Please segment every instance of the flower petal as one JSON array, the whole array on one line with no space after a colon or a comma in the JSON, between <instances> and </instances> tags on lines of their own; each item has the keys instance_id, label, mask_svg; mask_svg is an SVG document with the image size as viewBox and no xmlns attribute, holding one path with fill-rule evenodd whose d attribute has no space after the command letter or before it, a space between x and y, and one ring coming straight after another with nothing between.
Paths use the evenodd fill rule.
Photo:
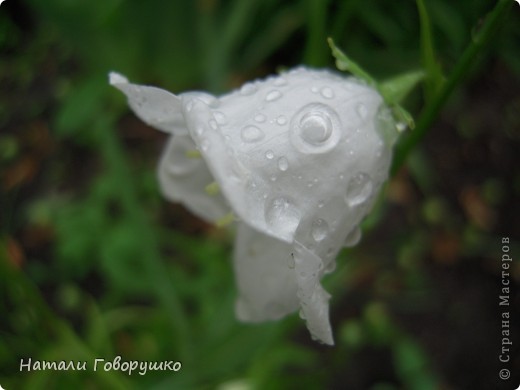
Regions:
<instances>
[{"instance_id":1,"label":"flower petal","mask_svg":"<svg viewBox=\"0 0 520 390\"><path fill-rule=\"evenodd\" d=\"M169 92L155 87L132 84L123 76L115 72L111 72L109 76L110 84L121 90L128 98L129 105L139 118L149 125L168 133L175 134L187 134L181 110L180 99L175 95Z\"/></svg>"},{"instance_id":2,"label":"flower petal","mask_svg":"<svg viewBox=\"0 0 520 390\"><path fill-rule=\"evenodd\" d=\"M298 288L294 268L294 259L292 253L292 245L263 234L250 227L244 223L240 223L237 232L235 242L234 265L239 295L236 306L236 316L243 321L254 322L278 319L296 310L300 304L296 293Z\"/></svg>"}]
</instances>

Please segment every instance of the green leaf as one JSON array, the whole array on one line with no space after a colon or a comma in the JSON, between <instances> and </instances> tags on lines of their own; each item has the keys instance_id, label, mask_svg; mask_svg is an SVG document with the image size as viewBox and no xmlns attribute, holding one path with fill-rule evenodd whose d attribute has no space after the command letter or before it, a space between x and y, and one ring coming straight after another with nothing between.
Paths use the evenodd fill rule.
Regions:
<instances>
[{"instance_id":1,"label":"green leaf","mask_svg":"<svg viewBox=\"0 0 520 390\"><path fill-rule=\"evenodd\" d=\"M444 81L444 77L440 66L436 60L435 49L434 50L433 35L431 25L428 13L423 0L416 0L417 4L421 28L421 53L423 65L426 71L425 86L425 97L427 102L431 100L437 91L441 88Z\"/></svg>"},{"instance_id":2,"label":"green leaf","mask_svg":"<svg viewBox=\"0 0 520 390\"><path fill-rule=\"evenodd\" d=\"M379 89L387 104L393 104L400 103L425 76L424 71L420 70L414 70L398 75L380 83L379 85Z\"/></svg>"},{"instance_id":3,"label":"green leaf","mask_svg":"<svg viewBox=\"0 0 520 390\"><path fill-rule=\"evenodd\" d=\"M376 81L364 70L356 63L349 58L348 58L346 54L339 49L335 44L332 38L329 37L327 40L332 51L333 56L336 58L336 65L338 69L343 71L347 71L351 73L355 76L363 80L371 86L376 87L377 85Z\"/></svg>"}]
</instances>

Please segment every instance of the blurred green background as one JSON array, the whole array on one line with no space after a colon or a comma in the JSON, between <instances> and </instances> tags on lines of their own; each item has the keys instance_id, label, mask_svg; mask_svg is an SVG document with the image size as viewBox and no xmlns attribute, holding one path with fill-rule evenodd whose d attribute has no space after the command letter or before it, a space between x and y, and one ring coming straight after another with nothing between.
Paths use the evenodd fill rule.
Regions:
<instances>
[{"instance_id":1,"label":"blurred green background","mask_svg":"<svg viewBox=\"0 0 520 390\"><path fill-rule=\"evenodd\" d=\"M520 381L520 331L518 320L520 268L516 258L510 269L513 346L509 363L500 365L501 321L499 304L502 238L509 237L512 254L519 254L520 24L520 8L512 0L489 45L462 71L450 100L441 99L443 109L389 183L379 205L364 225L364 237L357 247L340 252L337 271L325 279L325 287L332 293L331 318L337 346L330 348L311 341L303 321L296 314L275 323L252 325L237 323L233 311L235 291L231 262L232 234L197 220L180 206L166 201L159 194L154 170L166 136L144 125L130 112L122 95L107 84L107 73L114 69L138 83L150 83L177 93L197 88L219 94L237 87L245 81L300 64L335 68L326 40L328 36L379 80L410 70L426 69L426 82L405 101L405 106L417 119L430 106L435 70L448 78L468 46L478 42L479 33L496 1L427 0L421 23L414 1L352 0L186 0L172 1L104 0L6 0L0 7L0 385L7 389L209 389L232 390L261 389L513 389ZM90 368L97 357L111 362L118 355L125 361L181 361L180 372L153 370L143 375L112 371L20 371L20 360L87 361ZM514 377L503 382L498 376L499 368L509 367Z\"/></svg>"}]
</instances>

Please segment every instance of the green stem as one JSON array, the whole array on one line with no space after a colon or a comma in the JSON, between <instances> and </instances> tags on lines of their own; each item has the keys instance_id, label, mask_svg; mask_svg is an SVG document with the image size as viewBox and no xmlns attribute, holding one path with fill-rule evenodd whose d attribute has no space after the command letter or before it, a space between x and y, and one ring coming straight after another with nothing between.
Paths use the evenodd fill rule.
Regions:
<instances>
[{"instance_id":1,"label":"green stem","mask_svg":"<svg viewBox=\"0 0 520 390\"><path fill-rule=\"evenodd\" d=\"M123 152L115 134L111 119L105 120L101 118L97 125L100 136L100 142L101 152L110 170L125 212L137 230L140 240L143 256L142 261L159 302L167 314L175 336L175 344L185 360L190 360L190 341L188 321L177 292L170 277L167 269L163 262L160 252L158 242L137 199L136 190L131 180L132 175Z\"/></svg>"},{"instance_id":2,"label":"green stem","mask_svg":"<svg viewBox=\"0 0 520 390\"><path fill-rule=\"evenodd\" d=\"M478 54L485 49L490 42L491 38L499 27L508 13L514 2L510 0L499 0L495 8L491 11L479 32L474 36L473 40L463 53L447 80L431 101L424 108L416 124L416 128L398 145L390 174L395 175L413 149L423 138L431 126L438 116L442 108L454 90L474 63Z\"/></svg>"}]
</instances>

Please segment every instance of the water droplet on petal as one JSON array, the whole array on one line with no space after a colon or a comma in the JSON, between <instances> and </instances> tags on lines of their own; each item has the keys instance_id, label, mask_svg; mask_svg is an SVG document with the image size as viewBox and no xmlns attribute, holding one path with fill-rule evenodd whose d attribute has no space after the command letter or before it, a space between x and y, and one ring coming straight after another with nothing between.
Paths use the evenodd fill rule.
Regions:
<instances>
[{"instance_id":1,"label":"water droplet on petal","mask_svg":"<svg viewBox=\"0 0 520 390\"><path fill-rule=\"evenodd\" d=\"M209 107L212 108L216 108L220 106L220 100L218 98L214 98L209 104Z\"/></svg>"},{"instance_id":2,"label":"water droplet on petal","mask_svg":"<svg viewBox=\"0 0 520 390\"><path fill-rule=\"evenodd\" d=\"M330 99L334 98L335 95L332 89L328 87L325 87L321 89L321 95L325 98Z\"/></svg>"},{"instance_id":3,"label":"water droplet on petal","mask_svg":"<svg viewBox=\"0 0 520 390\"><path fill-rule=\"evenodd\" d=\"M241 137L244 142L256 142L260 140L264 137L264 134L261 129L256 126L251 125L244 127L241 131Z\"/></svg>"},{"instance_id":4,"label":"water droplet on petal","mask_svg":"<svg viewBox=\"0 0 520 390\"><path fill-rule=\"evenodd\" d=\"M190 112L193 108L194 104L194 100L192 99L190 99L186 104L186 108L187 112Z\"/></svg>"},{"instance_id":5,"label":"water droplet on petal","mask_svg":"<svg viewBox=\"0 0 520 390\"><path fill-rule=\"evenodd\" d=\"M248 96L253 94L257 91L257 87L254 84L250 83L246 83L248 84L244 84L240 90L240 94L244 96Z\"/></svg>"},{"instance_id":6,"label":"water droplet on petal","mask_svg":"<svg viewBox=\"0 0 520 390\"><path fill-rule=\"evenodd\" d=\"M354 246L360 242L362 234L360 227L355 227L348 235L346 239L345 238L344 246L346 247L350 247Z\"/></svg>"},{"instance_id":7,"label":"water droplet on petal","mask_svg":"<svg viewBox=\"0 0 520 390\"><path fill-rule=\"evenodd\" d=\"M324 201L319 201L318 204L318 208L320 208L324 207L325 203Z\"/></svg>"},{"instance_id":8,"label":"water droplet on petal","mask_svg":"<svg viewBox=\"0 0 520 390\"><path fill-rule=\"evenodd\" d=\"M369 175L361 172L357 174L349 181L346 192L345 199L347 203L350 207L354 207L363 203L372 195L373 187L372 181Z\"/></svg>"},{"instance_id":9,"label":"water droplet on petal","mask_svg":"<svg viewBox=\"0 0 520 390\"><path fill-rule=\"evenodd\" d=\"M289 257L287 259L287 264L289 269L294 269L295 267L295 263L294 254L291 253Z\"/></svg>"},{"instance_id":10,"label":"water droplet on petal","mask_svg":"<svg viewBox=\"0 0 520 390\"><path fill-rule=\"evenodd\" d=\"M329 227L326 221L320 218L313 221L311 230L311 234L313 238L316 242L322 241L327 235L329 231Z\"/></svg>"},{"instance_id":11,"label":"water droplet on petal","mask_svg":"<svg viewBox=\"0 0 520 390\"><path fill-rule=\"evenodd\" d=\"M216 120L218 124L223 125L227 123L227 118L225 114L219 111L215 111L213 114L215 119Z\"/></svg>"},{"instance_id":12,"label":"water droplet on petal","mask_svg":"<svg viewBox=\"0 0 520 390\"><path fill-rule=\"evenodd\" d=\"M335 147L342 137L341 122L338 115L334 109L327 105L319 103L312 103L303 107L291 118L290 129L290 140L297 149L304 153L323 153L328 151Z\"/></svg>"},{"instance_id":13,"label":"water droplet on petal","mask_svg":"<svg viewBox=\"0 0 520 390\"><path fill-rule=\"evenodd\" d=\"M258 123L262 123L266 121L266 116L262 114L257 114L254 118L254 120Z\"/></svg>"},{"instance_id":14,"label":"water droplet on petal","mask_svg":"<svg viewBox=\"0 0 520 390\"><path fill-rule=\"evenodd\" d=\"M265 219L267 224L278 234L286 237L294 232L298 226L300 221L300 213L297 207L289 198L283 197L276 197L266 203L265 210Z\"/></svg>"},{"instance_id":15,"label":"water droplet on petal","mask_svg":"<svg viewBox=\"0 0 520 390\"><path fill-rule=\"evenodd\" d=\"M287 171L287 170L289 167L288 160L284 157L280 157L278 160L278 166L279 170L283 171Z\"/></svg>"},{"instance_id":16,"label":"water droplet on petal","mask_svg":"<svg viewBox=\"0 0 520 390\"><path fill-rule=\"evenodd\" d=\"M285 125L287 123L287 119L284 115L280 115L276 120L277 124L281 125Z\"/></svg>"},{"instance_id":17,"label":"water droplet on petal","mask_svg":"<svg viewBox=\"0 0 520 390\"><path fill-rule=\"evenodd\" d=\"M267 150L265 153L265 157L270 160L274 158L274 154L272 150Z\"/></svg>"},{"instance_id":18,"label":"water droplet on petal","mask_svg":"<svg viewBox=\"0 0 520 390\"><path fill-rule=\"evenodd\" d=\"M280 91L276 90L272 90L266 95L265 100L269 102L271 102L276 100L282 97L282 93Z\"/></svg>"},{"instance_id":19,"label":"water droplet on petal","mask_svg":"<svg viewBox=\"0 0 520 390\"><path fill-rule=\"evenodd\" d=\"M365 119L368 113L368 109L367 108L363 103L359 103L356 107L356 111L359 116L361 119Z\"/></svg>"},{"instance_id":20,"label":"water droplet on petal","mask_svg":"<svg viewBox=\"0 0 520 390\"><path fill-rule=\"evenodd\" d=\"M275 79L273 83L276 86L283 86L287 84L287 82L284 78L280 77L279 77Z\"/></svg>"},{"instance_id":21,"label":"water droplet on petal","mask_svg":"<svg viewBox=\"0 0 520 390\"><path fill-rule=\"evenodd\" d=\"M319 89L316 87L311 87L311 92L314 93L318 93Z\"/></svg>"},{"instance_id":22,"label":"water droplet on petal","mask_svg":"<svg viewBox=\"0 0 520 390\"><path fill-rule=\"evenodd\" d=\"M333 272L336 268L336 263L333 259L325 268L324 272L328 274L329 273Z\"/></svg>"},{"instance_id":23,"label":"water droplet on petal","mask_svg":"<svg viewBox=\"0 0 520 390\"><path fill-rule=\"evenodd\" d=\"M209 120L209 124L210 126L213 130L217 130L218 128L218 126L216 120L212 119L213 120Z\"/></svg>"},{"instance_id":24,"label":"water droplet on petal","mask_svg":"<svg viewBox=\"0 0 520 390\"><path fill-rule=\"evenodd\" d=\"M209 148L210 144L208 140L206 139L202 139L200 142L200 144L202 151L207 151Z\"/></svg>"},{"instance_id":25,"label":"water droplet on petal","mask_svg":"<svg viewBox=\"0 0 520 390\"><path fill-rule=\"evenodd\" d=\"M301 137L307 142L311 144L316 145L320 144L326 141L330 136L332 132L332 124L329 118L321 113L316 111L304 115L300 121Z\"/></svg>"}]
</instances>

